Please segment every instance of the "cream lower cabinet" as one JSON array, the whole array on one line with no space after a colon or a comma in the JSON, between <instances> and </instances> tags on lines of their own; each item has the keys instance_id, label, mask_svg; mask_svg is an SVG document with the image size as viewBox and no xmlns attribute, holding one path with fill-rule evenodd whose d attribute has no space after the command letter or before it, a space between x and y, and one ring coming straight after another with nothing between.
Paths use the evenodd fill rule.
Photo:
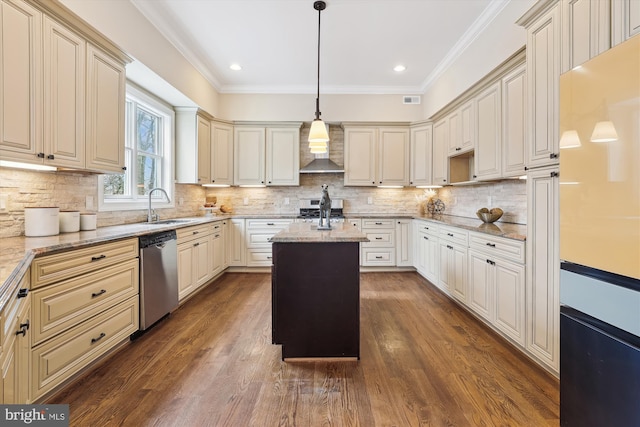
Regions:
<instances>
[{"instance_id":1,"label":"cream lower cabinet","mask_svg":"<svg viewBox=\"0 0 640 427\"><path fill-rule=\"evenodd\" d=\"M272 264L272 244L269 240L281 230L288 228L293 222L293 219L246 219L246 240L245 244L246 248L246 267L270 267Z\"/></svg>"},{"instance_id":2,"label":"cream lower cabinet","mask_svg":"<svg viewBox=\"0 0 640 427\"><path fill-rule=\"evenodd\" d=\"M397 219L395 222L396 252L396 266L401 267L413 266L413 244L412 221L409 219Z\"/></svg>"},{"instance_id":3,"label":"cream lower cabinet","mask_svg":"<svg viewBox=\"0 0 640 427\"><path fill-rule=\"evenodd\" d=\"M30 383L31 399L39 400L84 368L129 338L139 328L139 289L138 238L132 238L35 258L31 266L32 335Z\"/></svg>"},{"instance_id":4,"label":"cream lower cabinet","mask_svg":"<svg viewBox=\"0 0 640 427\"><path fill-rule=\"evenodd\" d=\"M457 228L445 226L439 226L439 254L440 260L439 281L439 287L449 293L457 299L465 303L467 300L467 264L468 242L468 232L464 230Z\"/></svg>"},{"instance_id":5,"label":"cream lower cabinet","mask_svg":"<svg viewBox=\"0 0 640 427\"><path fill-rule=\"evenodd\" d=\"M212 223L212 233L211 237L212 247L212 264L211 277L217 276L225 267L226 250L225 245L226 236L225 235L225 227L222 221Z\"/></svg>"},{"instance_id":6,"label":"cream lower cabinet","mask_svg":"<svg viewBox=\"0 0 640 427\"><path fill-rule=\"evenodd\" d=\"M418 272L436 286L439 282L439 271L440 263L439 259L440 251L438 235L439 231L437 225L433 223L425 221L415 220L414 225L415 248L414 255L414 264Z\"/></svg>"},{"instance_id":7,"label":"cream lower cabinet","mask_svg":"<svg viewBox=\"0 0 640 427\"><path fill-rule=\"evenodd\" d=\"M181 301L207 282L212 276L213 257L211 224L204 224L190 227L181 228L177 230L177 253L179 296Z\"/></svg>"},{"instance_id":8,"label":"cream lower cabinet","mask_svg":"<svg viewBox=\"0 0 640 427\"><path fill-rule=\"evenodd\" d=\"M226 254L227 252L227 264L231 267L241 267L246 266L246 255L245 218L233 218L229 220Z\"/></svg>"},{"instance_id":9,"label":"cream lower cabinet","mask_svg":"<svg viewBox=\"0 0 640 427\"><path fill-rule=\"evenodd\" d=\"M396 232L394 219L380 218L376 219L364 218L362 221L362 226L361 230L367 237L370 241L361 243L361 266L396 266Z\"/></svg>"},{"instance_id":10,"label":"cream lower cabinet","mask_svg":"<svg viewBox=\"0 0 640 427\"><path fill-rule=\"evenodd\" d=\"M0 380L0 404L23 404L31 402L31 395L29 387L29 375L31 355L30 350L31 333L30 324L30 299L27 293L29 288L29 276L28 271L0 314L0 362L1 375Z\"/></svg>"},{"instance_id":11,"label":"cream lower cabinet","mask_svg":"<svg viewBox=\"0 0 640 427\"><path fill-rule=\"evenodd\" d=\"M525 289L524 242L476 233L470 233L469 268L469 281L468 304L471 309L484 318L492 325L521 346L525 346Z\"/></svg>"}]
</instances>

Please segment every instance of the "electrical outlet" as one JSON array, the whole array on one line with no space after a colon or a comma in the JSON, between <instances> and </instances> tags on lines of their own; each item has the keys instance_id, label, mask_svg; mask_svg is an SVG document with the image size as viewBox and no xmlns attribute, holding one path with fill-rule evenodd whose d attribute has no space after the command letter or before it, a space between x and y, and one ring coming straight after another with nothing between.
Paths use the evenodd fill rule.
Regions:
<instances>
[{"instance_id":1,"label":"electrical outlet","mask_svg":"<svg viewBox=\"0 0 640 427\"><path fill-rule=\"evenodd\" d=\"M85 201L85 208L88 210L93 210L94 208L94 201L93 196L86 196Z\"/></svg>"},{"instance_id":2,"label":"electrical outlet","mask_svg":"<svg viewBox=\"0 0 640 427\"><path fill-rule=\"evenodd\" d=\"M249 203L249 199L248 197L244 197L243 199L243 203L244 205L248 205Z\"/></svg>"},{"instance_id":3,"label":"electrical outlet","mask_svg":"<svg viewBox=\"0 0 640 427\"><path fill-rule=\"evenodd\" d=\"M184 198L180 197L179 200L179 206L183 206L184 204Z\"/></svg>"},{"instance_id":4,"label":"electrical outlet","mask_svg":"<svg viewBox=\"0 0 640 427\"><path fill-rule=\"evenodd\" d=\"M372 197L368 197L367 199L367 203L370 205L373 204L373 199Z\"/></svg>"},{"instance_id":5,"label":"electrical outlet","mask_svg":"<svg viewBox=\"0 0 640 427\"><path fill-rule=\"evenodd\" d=\"M284 200L284 205L289 205L290 203L290 199L287 197L285 197Z\"/></svg>"},{"instance_id":6,"label":"electrical outlet","mask_svg":"<svg viewBox=\"0 0 640 427\"><path fill-rule=\"evenodd\" d=\"M3 211L7 209L7 207L8 195L4 194L2 195L0 195L0 211Z\"/></svg>"}]
</instances>

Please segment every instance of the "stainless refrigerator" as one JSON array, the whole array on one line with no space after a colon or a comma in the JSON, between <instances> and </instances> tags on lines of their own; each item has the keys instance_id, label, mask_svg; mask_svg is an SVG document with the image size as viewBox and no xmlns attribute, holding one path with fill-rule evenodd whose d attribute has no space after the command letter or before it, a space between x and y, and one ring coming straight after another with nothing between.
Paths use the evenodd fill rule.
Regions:
<instances>
[{"instance_id":1,"label":"stainless refrigerator","mask_svg":"<svg viewBox=\"0 0 640 427\"><path fill-rule=\"evenodd\" d=\"M640 426L640 36L635 36L561 76L560 83L560 293L560 405L562 426Z\"/></svg>"}]
</instances>

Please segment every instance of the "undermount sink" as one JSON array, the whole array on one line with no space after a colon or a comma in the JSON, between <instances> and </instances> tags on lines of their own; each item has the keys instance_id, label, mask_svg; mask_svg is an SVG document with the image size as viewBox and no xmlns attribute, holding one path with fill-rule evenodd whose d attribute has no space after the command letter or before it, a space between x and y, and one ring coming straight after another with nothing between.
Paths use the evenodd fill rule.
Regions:
<instances>
[{"instance_id":1,"label":"undermount sink","mask_svg":"<svg viewBox=\"0 0 640 427\"><path fill-rule=\"evenodd\" d=\"M166 220L156 221L152 222L148 222L145 224L152 225L163 225L182 224L192 222L192 220L188 219L168 219Z\"/></svg>"}]
</instances>

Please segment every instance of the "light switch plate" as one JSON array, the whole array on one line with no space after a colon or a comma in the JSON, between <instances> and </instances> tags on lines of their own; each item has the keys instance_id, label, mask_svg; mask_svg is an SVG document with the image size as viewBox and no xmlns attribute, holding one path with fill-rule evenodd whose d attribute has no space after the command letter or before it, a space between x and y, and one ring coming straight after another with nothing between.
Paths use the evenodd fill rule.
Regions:
<instances>
[{"instance_id":1,"label":"light switch plate","mask_svg":"<svg viewBox=\"0 0 640 427\"><path fill-rule=\"evenodd\" d=\"M0 195L0 211L3 211L7 209L7 207L8 195L4 194Z\"/></svg>"}]
</instances>

